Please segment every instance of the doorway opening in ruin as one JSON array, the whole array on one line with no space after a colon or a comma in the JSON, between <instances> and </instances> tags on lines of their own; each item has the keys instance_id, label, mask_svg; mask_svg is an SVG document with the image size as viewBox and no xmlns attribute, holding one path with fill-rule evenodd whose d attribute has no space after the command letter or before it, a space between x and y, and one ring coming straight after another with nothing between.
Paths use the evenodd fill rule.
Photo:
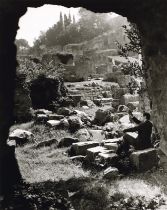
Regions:
<instances>
[{"instance_id":1,"label":"doorway opening in ruin","mask_svg":"<svg viewBox=\"0 0 167 210\"><path fill-rule=\"evenodd\" d=\"M67 109L63 109L65 110L60 109L58 113L55 116L53 113L49 112L45 112L44 110L34 113L34 116L39 117L38 122L41 126L35 125L35 127L34 128L32 123L26 124L24 124L23 128L28 130L29 128L33 130L30 130L39 134L36 137L37 142L43 139L43 141L39 143L34 153L34 148L28 147L23 148L19 147L18 148L17 158L21 160L23 162L19 165L22 167L25 163L25 165L27 164L23 161L30 157L33 159L33 162L29 161L32 163L26 165L31 165L31 169L35 169L35 173L33 174L28 174L31 170L29 172L28 167L23 167L22 170L24 174L29 180L33 180L36 178L36 182L41 182L48 179L49 176L53 178L55 180L52 182L39 183L43 186L47 187L47 183L49 187L49 192L52 187L58 187L56 183L56 186L54 182L57 178L59 178L55 172L49 169L53 169L56 164L61 175L62 178L62 174L63 175L65 179L67 172L70 177L74 176L74 173L77 178L74 182L79 181L81 176L87 176L88 174L84 172L83 171L80 167L80 165L71 165L71 161L67 158L63 159L65 157L62 157L62 150L64 153L65 151L63 147L63 149L55 150L56 147L57 149L57 144L58 144L61 148L63 144L68 144L70 140L71 141L75 142L77 138L81 138L83 139L88 137L90 133L84 130L81 134L79 133L77 137L72 135L68 140L63 137L67 134L64 132L65 128L63 131L56 131L56 135L55 132L55 126L59 125L60 121L63 119L62 116L66 116L71 115L70 111ZM49 65L51 65L57 63L57 60L62 64L69 64L69 66L71 66L66 68L70 71L69 72L74 68L75 64L71 51L70 54L68 51L67 57L63 54L59 54L54 57L55 61ZM91 59L87 58L89 56L93 53L88 50L86 55L83 60L82 55L78 61L80 65L81 63L82 65L82 69L87 69L87 65L90 64ZM75 106L81 98L79 93L74 91L73 93L72 91L72 96L69 101L64 101L67 103L66 107L73 99L73 103L72 106L76 107ZM102 96L104 100L100 100L99 104L99 100L96 100L96 103L101 105L101 103L109 103L110 105L110 97L107 96L107 92L108 90L107 87ZM119 65L121 61L122 62L124 62L124 58L120 61L120 59L115 57L113 59L112 56L118 56L116 55L111 55L110 59L109 57L109 62L111 62L114 66ZM95 81L93 81L90 86L86 84L83 86L87 88L88 92L90 92L89 86L90 88L91 86L91 90L96 89L94 88L99 86L101 85L97 85L99 78L97 77ZM98 68L94 68L97 74L99 74L104 71L106 67L102 65L98 65L100 66L94 66ZM34 65L38 65L41 61L38 57L32 57L31 60L32 61ZM69 80L67 86L73 88L75 78L75 74L70 81ZM18 78L19 82L20 80L19 84L20 86L22 82L25 79L24 74L21 74ZM83 100L83 105L82 106L84 110L84 112L89 107L88 103ZM95 133L91 133L90 137L94 137L97 140L100 135L95 131ZM69 126L72 121L68 122L67 121L69 120L64 120L62 125L65 126ZM101 52L98 52L99 59L95 60L98 61L105 59L99 55L105 49L101 49ZM95 96L94 97L93 93L88 102L93 101L94 99L98 99L97 95ZM45 104L43 105L42 103L42 107L38 106L36 102L34 103L38 107L34 107L35 109L38 108L48 108ZM58 202L61 200L60 205L68 205L68 201L67 203L62 199L61 198ZM39 123L44 123L44 125L47 121L47 126L50 126L45 131L45 126L44 126ZM59 160L62 158L63 160L63 161L66 165L62 167L62 165ZM47 138L46 139L45 133L48 129L49 128L49 134ZM85 75L87 80L87 78L86 74L83 74L81 80L85 80ZM108 45L108 40L105 39L104 44L104 45ZM81 112L76 112L76 110L73 114L81 115ZM59 145L59 143L56 139L61 139L62 143ZM98 124L102 123L101 119L97 119ZM48 118L48 116L52 117L50 118L52 122L48 122ZM69 173L68 169L71 168L73 172ZM35 97L33 97L37 99L37 95L39 94L40 90L39 90ZM31 139L32 136L30 134L30 141L34 142L33 141L33 138ZM123 80L121 77L120 81L121 85L122 85ZM34 76L32 72L34 72L30 68L29 71ZM42 165L46 160L46 164L47 165L43 166ZM109 201L105 200L107 201L104 205L104 203L100 204L105 206L105 205ZM77 127L82 125L79 125L80 121L77 123ZM30 190L33 195L33 191L30 186ZM52 199L55 195L53 195L53 196L49 202L50 202L54 205L51 201ZM22 52L26 49L25 48L21 48ZM16 128L20 128L16 126L15 128L14 126L12 131ZM44 49L43 46L39 49L42 50ZM115 53L117 52L113 50L111 53ZM43 79L43 75L41 75L40 79ZM41 80L39 80L39 84L42 84ZM45 168L48 173L44 173ZM46 196L49 196L48 192L46 192ZM64 70L62 66L61 67L61 73L63 69ZM28 103L29 103L27 99L24 100ZM118 70L114 67L114 71ZM88 75L92 78L92 74ZM41 105L41 102L37 101L39 102L37 103ZM117 105L118 101L115 101L116 105ZM49 109L54 109L52 108L54 107L49 107ZM35 159L38 155L39 159ZM52 162L51 160L53 157L54 161ZM42 166L39 170L38 166ZM38 184L34 188L39 187ZM125 107L121 107L120 110L121 110ZM42 152L43 153L44 151L45 155L43 156ZM39 203L38 202L34 205L38 205ZM100 46L96 44L97 48ZM68 79L71 74L67 76ZM48 96L48 94L46 91L46 96ZM56 104L55 108L57 109L57 104ZM76 126L71 127L75 129ZM28 136L29 133L24 134ZM98 187L94 189L99 189L99 185ZM35 176L35 174L37 175L38 174L40 176ZM84 73L88 73L85 70ZM97 93L100 95L101 93L102 92ZM80 157L82 161L82 159L84 157ZM152 191L151 187L149 191ZM91 67L93 66L91 62ZM47 87L49 86L50 88L50 83ZM125 97L124 99L124 104L125 102ZM80 82L84 82L82 81L77 81ZM76 89L79 90L83 90L81 89ZM44 116L39 116L39 115L43 115ZM74 45L75 49L76 45ZM45 66L46 68L46 64L45 62ZM79 111L83 111L83 110L79 110ZM99 125L97 126L101 126L103 125ZM147 185L143 187L147 187ZM28 151L25 150L28 149ZM58 162L55 161L58 160ZM123 91L125 90L120 90ZM53 123L54 120L54 125ZM23 143L18 143L21 144ZM94 196L97 197L99 196Z\"/></svg>"}]
</instances>

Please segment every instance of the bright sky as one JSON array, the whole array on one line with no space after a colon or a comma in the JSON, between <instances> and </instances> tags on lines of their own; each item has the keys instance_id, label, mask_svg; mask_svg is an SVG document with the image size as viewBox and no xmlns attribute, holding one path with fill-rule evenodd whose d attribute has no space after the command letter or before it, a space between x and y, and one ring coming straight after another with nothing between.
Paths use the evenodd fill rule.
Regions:
<instances>
[{"instance_id":1,"label":"bright sky","mask_svg":"<svg viewBox=\"0 0 167 210\"><path fill-rule=\"evenodd\" d=\"M62 14L66 14L68 15L70 11L71 16L75 15L76 22L79 18L79 13L78 15L79 8L68 8L60 6L50 5L44 5L44 6L37 8L28 8L28 9L25 15L20 18L19 25L20 28L17 33L16 39L20 39L22 38L27 40L30 46L32 46L35 39L37 39L40 34L41 31L45 31L50 27L54 25L59 19L61 10L62 12ZM112 14L113 17L117 15L113 13Z\"/></svg>"},{"instance_id":2,"label":"bright sky","mask_svg":"<svg viewBox=\"0 0 167 210\"><path fill-rule=\"evenodd\" d=\"M22 38L26 39L31 47L33 44L34 39L38 38L38 35L39 37L41 31L45 31L50 27L54 25L59 19L61 10L64 15L65 13L68 15L70 10L71 16L74 14L77 21L79 17L78 12L79 9L77 8L68 8L60 6L50 5L44 5L44 6L37 8L28 8L27 12L21 19L20 17L19 26L20 28L17 33L16 39L20 39Z\"/></svg>"}]
</instances>

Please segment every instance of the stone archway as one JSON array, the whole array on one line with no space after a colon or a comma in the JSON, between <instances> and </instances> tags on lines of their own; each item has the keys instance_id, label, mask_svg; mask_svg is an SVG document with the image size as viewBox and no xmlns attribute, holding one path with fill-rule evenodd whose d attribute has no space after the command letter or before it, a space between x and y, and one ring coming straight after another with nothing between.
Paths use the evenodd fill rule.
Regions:
<instances>
[{"instance_id":1,"label":"stone archway","mask_svg":"<svg viewBox=\"0 0 167 210\"><path fill-rule=\"evenodd\" d=\"M46 4L51 4L60 5L68 7L84 7L95 12L114 12L127 17L131 22L135 22L138 26L142 38L144 59L147 67L148 82L149 92L152 98L154 120L161 135L161 148L167 155L167 130L166 126L167 120L167 59L166 60L167 52L167 5L164 0L99 0L98 3L94 0L43 0L15 0L14 2L11 0L1 0L0 5L0 166L0 171L4 165L4 157L8 156L6 142L8 136L9 128L13 122L13 112L14 84L16 65L16 48L14 44L16 34L18 27L19 18L25 13L28 7L37 7Z\"/></svg>"}]
</instances>

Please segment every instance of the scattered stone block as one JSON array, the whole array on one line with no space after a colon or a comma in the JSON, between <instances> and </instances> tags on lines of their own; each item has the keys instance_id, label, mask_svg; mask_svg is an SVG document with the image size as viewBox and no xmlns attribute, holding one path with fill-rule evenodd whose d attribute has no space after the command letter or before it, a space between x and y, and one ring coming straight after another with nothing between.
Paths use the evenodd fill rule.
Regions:
<instances>
[{"instance_id":1,"label":"scattered stone block","mask_svg":"<svg viewBox=\"0 0 167 210\"><path fill-rule=\"evenodd\" d=\"M63 115L53 114L49 114L48 116L49 120L60 120L64 118L64 116Z\"/></svg>"},{"instance_id":2,"label":"scattered stone block","mask_svg":"<svg viewBox=\"0 0 167 210\"><path fill-rule=\"evenodd\" d=\"M71 149L73 154L78 155L86 155L87 149L94 147L99 146L99 142L93 141L90 141L86 142L80 142L72 144Z\"/></svg>"},{"instance_id":3,"label":"scattered stone block","mask_svg":"<svg viewBox=\"0 0 167 210\"><path fill-rule=\"evenodd\" d=\"M102 109L98 109L95 114L94 123L96 123L98 125L103 125L108 122L113 122L114 118L113 109L108 109L104 110Z\"/></svg>"},{"instance_id":4,"label":"scattered stone block","mask_svg":"<svg viewBox=\"0 0 167 210\"><path fill-rule=\"evenodd\" d=\"M139 95L136 95L126 94L122 96L120 100L122 105L126 105L130 102L134 102L139 101Z\"/></svg>"},{"instance_id":5,"label":"scattered stone block","mask_svg":"<svg viewBox=\"0 0 167 210\"><path fill-rule=\"evenodd\" d=\"M114 167L111 167L107 168L104 172L103 177L108 179L112 179L118 177L119 173L118 169Z\"/></svg>"},{"instance_id":6,"label":"scattered stone block","mask_svg":"<svg viewBox=\"0 0 167 210\"><path fill-rule=\"evenodd\" d=\"M48 115L44 114L37 114L35 118L35 122L40 123L46 123L48 119Z\"/></svg>"},{"instance_id":7,"label":"scattered stone block","mask_svg":"<svg viewBox=\"0 0 167 210\"><path fill-rule=\"evenodd\" d=\"M108 131L112 131L115 127L115 123L111 122L108 123L107 122L103 128L103 130Z\"/></svg>"},{"instance_id":8,"label":"scattered stone block","mask_svg":"<svg viewBox=\"0 0 167 210\"><path fill-rule=\"evenodd\" d=\"M47 120L47 125L51 127L56 127L60 125L60 121L58 120L49 120L48 122Z\"/></svg>"},{"instance_id":9,"label":"scattered stone block","mask_svg":"<svg viewBox=\"0 0 167 210\"><path fill-rule=\"evenodd\" d=\"M87 106L83 106L81 107L85 110L88 110L90 108Z\"/></svg>"},{"instance_id":10,"label":"scattered stone block","mask_svg":"<svg viewBox=\"0 0 167 210\"><path fill-rule=\"evenodd\" d=\"M71 110L65 107L62 107L58 109L57 112L58 115L69 116L71 115Z\"/></svg>"},{"instance_id":11,"label":"scattered stone block","mask_svg":"<svg viewBox=\"0 0 167 210\"><path fill-rule=\"evenodd\" d=\"M93 102L97 105L101 104L104 105L110 105L112 103L113 99L114 98L102 98L98 99L94 99Z\"/></svg>"},{"instance_id":12,"label":"scattered stone block","mask_svg":"<svg viewBox=\"0 0 167 210\"><path fill-rule=\"evenodd\" d=\"M10 140L14 140L16 141L16 145L20 145L20 146L30 141L34 141L34 135L29 131L28 131L21 129L17 129L13 131L9 136L9 142Z\"/></svg>"},{"instance_id":13,"label":"scattered stone block","mask_svg":"<svg viewBox=\"0 0 167 210\"><path fill-rule=\"evenodd\" d=\"M104 147L109 150L114 150L112 151L116 152L118 148L118 144L116 143L104 143Z\"/></svg>"},{"instance_id":14,"label":"scattered stone block","mask_svg":"<svg viewBox=\"0 0 167 210\"><path fill-rule=\"evenodd\" d=\"M123 105L119 105L118 108L118 110L116 111L121 112L128 112L129 110L129 108L127 106Z\"/></svg>"},{"instance_id":15,"label":"scattered stone block","mask_svg":"<svg viewBox=\"0 0 167 210\"><path fill-rule=\"evenodd\" d=\"M132 111L133 111L137 108L139 108L139 101L135 101L137 102L129 102L127 105L128 108Z\"/></svg>"},{"instance_id":16,"label":"scattered stone block","mask_svg":"<svg viewBox=\"0 0 167 210\"><path fill-rule=\"evenodd\" d=\"M100 128L100 131L99 129L97 130L89 130L89 131L91 138L91 139L95 139L96 141L101 142L104 138L105 137L103 132Z\"/></svg>"},{"instance_id":17,"label":"scattered stone block","mask_svg":"<svg viewBox=\"0 0 167 210\"><path fill-rule=\"evenodd\" d=\"M69 123L67 119L65 118L61 120L60 119L60 123L59 127L64 129L68 129L69 127Z\"/></svg>"},{"instance_id":18,"label":"scattered stone block","mask_svg":"<svg viewBox=\"0 0 167 210\"><path fill-rule=\"evenodd\" d=\"M112 103L112 107L115 108L117 108L119 106L120 102L120 100L118 99L113 99Z\"/></svg>"},{"instance_id":19,"label":"scattered stone block","mask_svg":"<svg viewBox=\"0 0 167 210\"><path fill-rule=\"evenodd\" d=\"M155 166L157 166L158 160L157 152L156 149L152 148L150 148L148 149L142 150L134 152L131 154L130 159L133 165L136 169L136 170L140 172L149 170L153 168Z\"/></svg>"},{"instance_id":20,"label":"scattered stone block","mask_svg":"<svg viewBox=\"0 0 167 210\"><path fill-rule=\"evenodd\" d=\"M86 141L90 140L90 135L89 131L85 128L82 129L81 128L78 132L77 130L76 136L79 140L80 141Z\"/></svg>"},{"instance_id":21,"label":"scattered stone block","mask_svg":"<svg viewBox=\"0 0 167 210\"><path fill-rule=\"evenodd\" d=\"M69 98L73 100L74 104L76 105L81 101L82 95L80 94L76 95L69 95Z\"/></svg>"},{"instance_id":22,"label":"scattered stone block","mask_svg":"<svg viewBox=\"0 0 167 210\"><path fill-rule=\"evenodd\" d=\"M104 140L101 142L105 144L108 143L118 143L122 140L119 138L113 138L115 139L110 139Z\"/></svg>"},{"instance_id":23,"label":"scattered stone block","mask_svg":"<svg viewBox=\"0 0 167 210\"><path fill-rule=\"evenodd\" d=\"M61 147L68 147L72 145L74 143L76 143L80 141L76 138L69 137L65 137L63 138L59 141L58 145L59 149Z\"/></svg>"},{"instance_id":24,"label":"scattered stone block","mask_svg":"<svg viewBox=\"0 0 167 210\"><path fill-rule=\"evenodd\" d=\"M118 157L116 153L110 152L106 152L108 153L102 152L104 153L100 153L96 156L100 159L101 163L112 164L110 165L115 164L116 161Z\"/></svg>"},{"instance_id":25,"label":"scattered stone block","mask_svg":"<svg viewBox=\"0 0 167 210\"><path fill-rule=\"evenodd\" d=\"M92 107L95 106L94 102L91 100L81 100L80 105L81 106L83 107L84 106Z\"/></svg>"},{"instance_id":26,"label":"scattered stone block","mask_svg":"<svg viewBox=\"0 0 167 210\"><path fill-rule=\"evenodd\" d=\"M103 151L108 150L106 148L101 146L96 146L98 147L94 147L89 149L87 149L86 155L87 153L86 159L90 161L94 161L95 157L100 153L105 152Z\"/></svg>"},{"instance_id":27,"label":"scattered stone block","mask_svg":"<svg viewBox=\"0 0 167 210\"><path fill-rule=\"evenodd\" d=\"M71 118L70 116L68 120L69 124L69 128L71 132L74 132L78 130L83 126L83 122L81 121L80 117L76 116L71 116Z\"/></svg>"},{"instance_id":28,"label":"scattered stone block","mask_svg":"<svg viewBox=\"0 0 167 210\"><path fill-rule=\"evenodd\" d=\"M86 156L80 155L76 156L69 157L71 158L69 159L75 162L76 161L83 162L84 161Z\"/></svg>"},{"instance_id":29,"label":"scattered stone block","mask_svg":"<svg viewBox=\"0 0 167 210\"><path fill-rule=\"evenodd\" d=\"M52 111L51 111L44 109L38 109L33 112L37 115L38 114L42 114L47 115L52 114Z\"/></svg>"}]
</instances>

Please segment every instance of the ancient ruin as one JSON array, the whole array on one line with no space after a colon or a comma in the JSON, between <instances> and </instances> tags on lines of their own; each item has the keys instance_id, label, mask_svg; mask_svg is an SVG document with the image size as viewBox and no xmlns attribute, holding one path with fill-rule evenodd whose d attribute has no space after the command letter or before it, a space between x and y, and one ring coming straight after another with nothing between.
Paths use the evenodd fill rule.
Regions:
<instances>
[{"instance_id":1,"label":"ancient ruin","mask_svg":"<svg viewBox=\"0 0 167 210\"><path fill-rule=\"evenodd\" d=\"M114 122L121 119L121 126L125 126L124 122L126 107L133 110L144 108L139 106L139 100L144 104L147 111L151 105L152 111L153 121L161 137L160 148L167 155L167 130L166 126L167 120L167 109L166 105L167 101L167 71L166 57L167 53L167 39L166 34L167 28L166 19L167 5L165 1L161 0L149 0L145 1L137 0L108 0L96 2L85 0L74 1L38 0L17 0L14 2L10 0L2 0L0 3L0 22L1 26L0 33L0 133L0 170L4 171L0 179L0 194L3 194L11 185L16 183L21 176L18 169L13 147L7 146L10 126L14 124L16 108L14 110L15 94L18 90L15 82L16 76L16 67L17 67L15 39L18 28L18 22L21 16L25 14L28 7L36 8L45 4L61 5L68 7L83 7L92 11L101 13L114 12L123 16L133 23L137 25L140 33L142 45L142 53L144 60L146 84L148 88L148 93L143 93L145 98L139 98L138 94L130 95L126 85L133 79L128 75L123 75L121 71L115 66L125 62L119 58L117 51L112 49L106 50L102 49L105 43L101 43L101 37L95 39L92 47L89 42L85 45L90 46L91 50L83 44L72 44L66 45L64 49L70 54L69 59L60 54L54 55L55 63L60 63L64 65L65 69L64 78L68 78L70 82L88 80L91 76L99 78L107 71L105 79L117 83L113 86L108 85L104 86L95 81L86 85L80 86L68 84L69 92L63 96L69 97L67 101L65 98L63 102L67 105L74 106L80 103L85 110L90 106L95 106L112 105L117 112L117 116L113 116L113 110L97 110L94 120L95 126L92 130L99 126L103 126L107 129L110 124L105 124ZM95 141L79 142L75 139L61 140L69 146L69 140L73 143L69 152L73 159L77 158L84 159L92 159L96 162L106 160L113 161L113 167L104 172L104 176L114 177L118 175L118 170L114 164L116 153L109 154L109 150L115 151L116 147L116 143L112 141L100 143ZM34 113L34 122L46 124L50 128L62 128L71 129L71 132L84 128L85 123L89 128L91 121L89 117L78 110L63 108L56 110L56 113L47 113L43 110L38 110L39 112ZM150 169L150 163L153 159L157 162L155 149L148 150L150 151L133 153L131 159L135 166L139 170ZM110 137L119 139L120 135L116 129L111 132L104 132L108 140ZM90 134L84 131L78 134L79 138L84 138ZM109 40L106 33L106 42L112 43L113 40ZM144 166L139 162L144 160L148 163ZM10 179L10 173L15 172L13 179ZM49 56L45 55L42 60L47 60ZM57 142L52 139L51 143L47 142L48 145ZM148 95L152 99L151 103L148 99ZM38 106L37 108L47 108L47 106L43 107ZM29 99L27 106L31 103ZM123 108L118 106L123 104ZM93 131L90 136L94 135ZM101 121L102 117L104 121ZM91 140L91 137L87 139ZM63 143L60 143L61 147Z\"/></svg>"}]
</instances>

